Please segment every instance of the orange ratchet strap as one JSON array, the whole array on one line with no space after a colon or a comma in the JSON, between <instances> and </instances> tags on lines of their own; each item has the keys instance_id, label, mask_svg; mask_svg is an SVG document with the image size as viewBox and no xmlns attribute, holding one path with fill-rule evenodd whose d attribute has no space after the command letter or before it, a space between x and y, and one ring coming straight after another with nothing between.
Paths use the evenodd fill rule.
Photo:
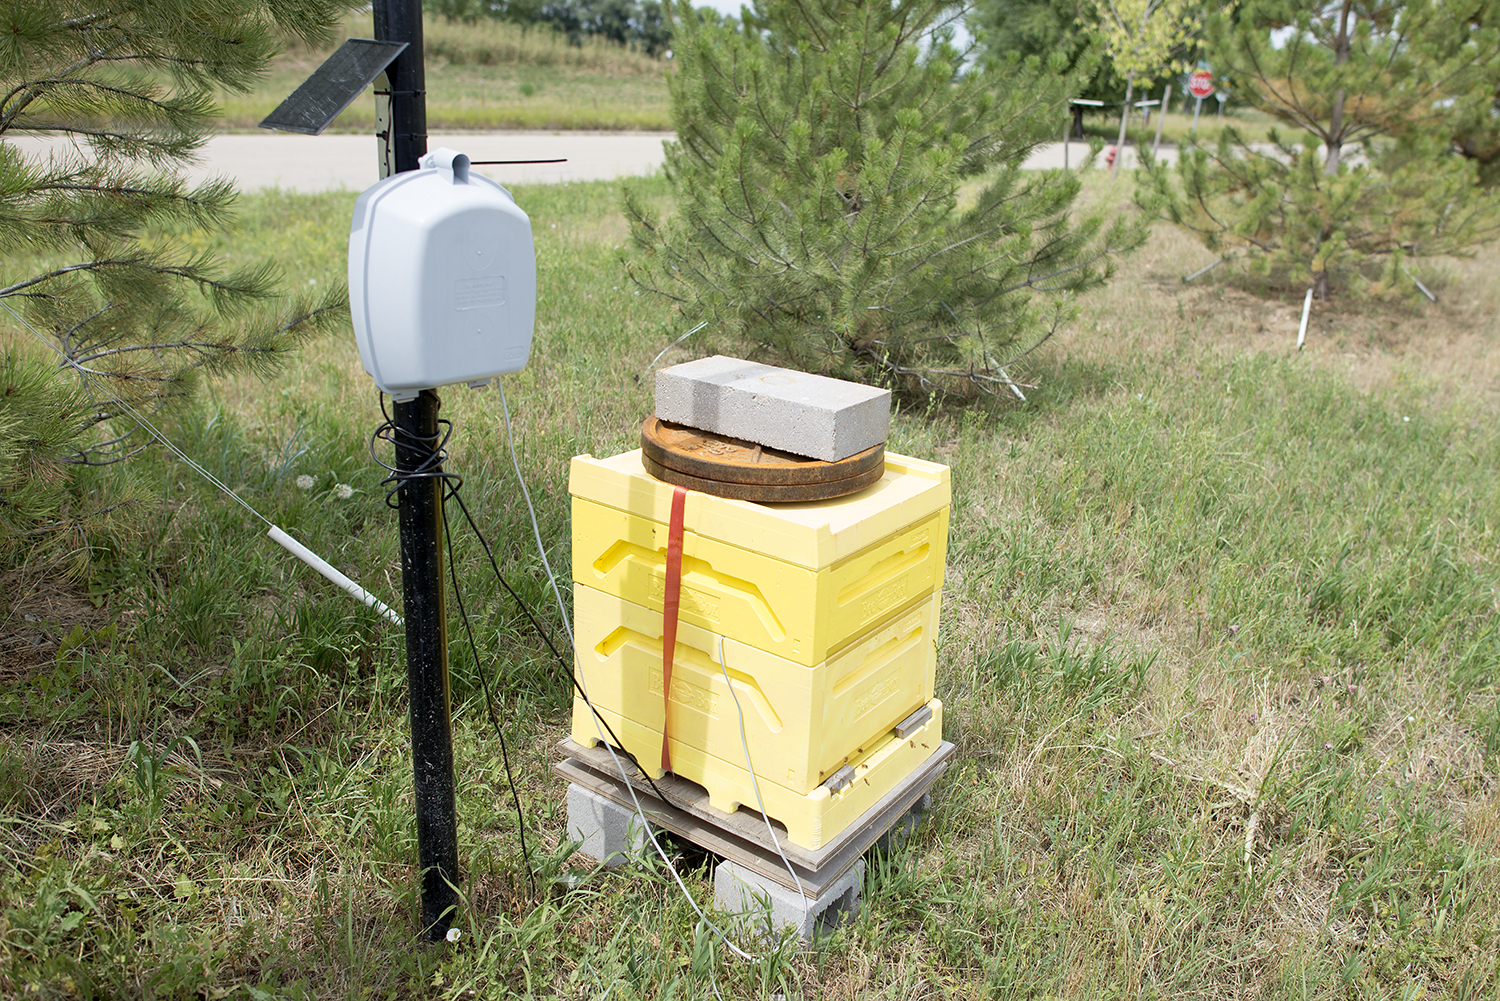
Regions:
<instances>
[{"instance_id":1,"label":"orange ratchet strap","mask_svg":"<svg viewBox=\"0 0 1500 1001\"><path fill-rule=\"evenodd\" d=\"M663 694L664 710L661 767L667 771L671 771L668 729L670 712L670 696L676 637L680 606L685 502L688 490L680 486L674 486L668 536L663 616Z\"/></svg>"}]
</instances>

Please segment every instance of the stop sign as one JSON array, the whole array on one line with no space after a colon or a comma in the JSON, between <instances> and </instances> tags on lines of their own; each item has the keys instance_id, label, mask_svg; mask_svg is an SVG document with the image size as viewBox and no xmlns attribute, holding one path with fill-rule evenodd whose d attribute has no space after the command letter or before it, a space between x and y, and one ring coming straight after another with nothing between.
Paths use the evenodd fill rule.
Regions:
<instances>
[{"instance_id":1,"label":"stop sign","mask_svg":"<svg viewBox=\"0 0 1500 1001\"><path fill-rule=\"evenodd\" d=\"M1199 70L1191 74L1189 81L1189 91L1195 98L1202 99L1209 97L1214 93L1213 78L1211 71Z\"/></svg>"}]
</instances>

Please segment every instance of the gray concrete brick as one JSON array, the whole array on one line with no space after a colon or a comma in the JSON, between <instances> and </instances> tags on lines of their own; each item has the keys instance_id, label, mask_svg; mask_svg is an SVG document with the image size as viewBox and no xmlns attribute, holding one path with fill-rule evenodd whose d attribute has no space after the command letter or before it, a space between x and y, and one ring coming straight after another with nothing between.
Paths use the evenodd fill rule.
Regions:
<instances>
[{"instance_id":1,"label":"gray concrete brick","mask_svg":"<svg viewBox=\"0 0 1500 1001\"><path fill-rule=\"evenodd\" d=\"M582 841L580 851L611 867L623 864L628 856L639 852L647 840L640 820L635 813L571 782L566 795L569 839Z\"/></svg>"},{"instance_id":2,"label":"gray concrete brick","mask_svg":"<svg viewBox=\"0 0 1500 1001\"><path fill-rule=\"evenodd\" d=\"M844 459L888 439L891 393L887 390L717 355L663 369L656 376L656 414L660 419L827 461Z\"/></svg>"},{"instance_id":3,"label":"gray concrete brick","mask_svg":"<svg viewBox=\"0 0 1500 1001\"><path fill-rule=\"evenodd\" d=\"M865 864L860 858L816 899L811 899L729 861L721 861L714 870L715 901L721 910L743 915L760 934L774 937L790 926L804 942L811 942L813 936L858 916Z\"/></svg>"}]
</instances>

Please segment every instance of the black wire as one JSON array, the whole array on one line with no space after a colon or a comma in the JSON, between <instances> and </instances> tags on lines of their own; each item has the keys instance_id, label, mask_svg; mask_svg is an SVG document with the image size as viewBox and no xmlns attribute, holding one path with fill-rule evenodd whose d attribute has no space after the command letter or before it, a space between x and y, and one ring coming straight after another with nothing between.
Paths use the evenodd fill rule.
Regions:
<instances>
[{"instance_id":1,"label":"black wire","mask_svg":"<svg viewBox=\"0 0 1500 1001\"><path fill-rule=\"evenodd\" d=\"M453 490L462 485L462 478L456 474L444 471L442 467L448 456L446 447L453 431L451 421L439 418L438 425L445 429L435 446L428 440L404 430L395 424L386 408L385 395L382 391L379 396L382 413L386 420L372 433L369 449L372 459L391 474L381 481L380 486L390 486L385 499L386 505L392 509L399 509L398 492L410 481L424 479L437 479L445 481ZM415 470L404 470L381 459L375 448L378 441L390 442L394 450L402 443L417 447L430 448L427 459ZM402 437L406 441L398 442Z\"/></svg>"},{"instance_id":2,"label":"black wire","mask_svg":"<svg viewBox=\"0 0 1500 1001\"><path fill-rule=\"evenodd\" d=\"M413 471L386 464L376 452L376 441L388 441L394 446L403 435L409 442L427 445L429 440L415 436L395 425L385 407L385 394L380 393L380 404L385 420L371 436L370 451L373 459L391 473L380 485L391 485L386 497L387 507L400 508L396 496L409 482L419 480L440 480L444 488L439 496L451 582L476 668L480 676L488 716L500 746L506 777L516 814L523 859L533 897L536 897L536 882L525 837L525 820L508 757L508 749L496 715L485 665L480 658L459 585L446 507L447 496L457 497L463 481L461 475L443 470L447 455L446 445L452 434L452 423L446 420L439 420L439 426L445 426L444 433L422 464Z\"/></svg>"},{"instance_id":3,"label":"black wire","mask_svg":"<svg viewBox=\"0 0 1500 1001\"><path fill-rule=\"evenodd\" d=\"M634 765L659 799L665 804L670 802L634 756L624 749L623 743L606 720L593 705L589 697L582 687L576 674L555 647L549 635L542 627L527 605L502 575L490 546L475 523L461 497L455 493L454 496L471 529L479 540L489 560L494 576L515 602L557 660L560 667L567 672L574 687L590 711L609 735L613 745Z\"/></svg>"},{"instance_id":4,"label":"black wire","mask_svg":"<svg viewBox=\"0 0 1500 1001\"><path fill-rule=\"evenodd\" d=\"M399 437L426 446L429 440L417 437L395 425L386 406L386 395L382 391L378 396L385 421L372 433L369 449L373 461L390 473L379 485L390 487L386 495L386 505L399 510L398 493L409 480L436 479L444 482L442 513L449 555L450 574L484 689L487 709L501 744L502 753L522 835L522 846L525 853L524 821L510 770L504 741L494 714L487 676L478 656L458 586L446 508L447 496L456 501L468 524L485 553L495 578L516 604L569 679L591 713L608 734L614 747L637 769L660 801L670 806L670 802L635 756L624 749L623 743L583 689L572 664L564 658L534 613L501 573L491 546L478 526L459 492L463 482L461 475L443 470L447 455L446 446L453 432L451 421L439 418L438 423L445 430L425 461L416 469L408 471L385 462L376 451L377 442L386 441L396 448ZM532 872L527 857L528 876Z\"/></svg>"},{"instance_id":5,"label":"black wire","mask_svg":"<svg viewBox=\"0 0 1500 1001\"><path fill-rule=\"evenodd\" d=\"M457 576L451 531L446 510L446 497L441 505L450 576L471 652L481 680L488 715L500 746L506 776L516 812L522 853L533 898L537 896L535 875L531 865L524 832L525 822L509 760L507 747L495 712L487 675L479 656L471 625L463 600ZM460 481L449 484L449 495L457 498Z\"/></svg>"}]
</instances>

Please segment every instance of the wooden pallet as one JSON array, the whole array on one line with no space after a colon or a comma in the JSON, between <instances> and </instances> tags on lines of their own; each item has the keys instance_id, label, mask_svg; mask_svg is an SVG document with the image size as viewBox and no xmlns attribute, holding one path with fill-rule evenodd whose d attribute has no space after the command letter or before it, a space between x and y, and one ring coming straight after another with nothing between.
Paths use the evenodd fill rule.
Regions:
<instances>
[{"instance_id":1,"label":"wooden pallet","mask_svg":"<svg viewBox=\"0 0 1500 1001\"><path fill-rule=\"evenodd\" d=\"M703 786L670 774L654 781L668 801L659 800L642 776L623 754L616 753L620 762L631 773L628 780L649 822L793 891L797 887L781 856L790 862L805 895L814 900L903 817L943 773L956 746L944 740L938 749L891 791L821 849L809 850L788 842L783 826L773 820L782 854L773 846L763 815L745 807L730 815L711 806ZM554 765L555 774L632 812L636 807L609 751L603 747L586 748L567 738L558 747L565 757Z\"/></svg>"}]
</instances>

